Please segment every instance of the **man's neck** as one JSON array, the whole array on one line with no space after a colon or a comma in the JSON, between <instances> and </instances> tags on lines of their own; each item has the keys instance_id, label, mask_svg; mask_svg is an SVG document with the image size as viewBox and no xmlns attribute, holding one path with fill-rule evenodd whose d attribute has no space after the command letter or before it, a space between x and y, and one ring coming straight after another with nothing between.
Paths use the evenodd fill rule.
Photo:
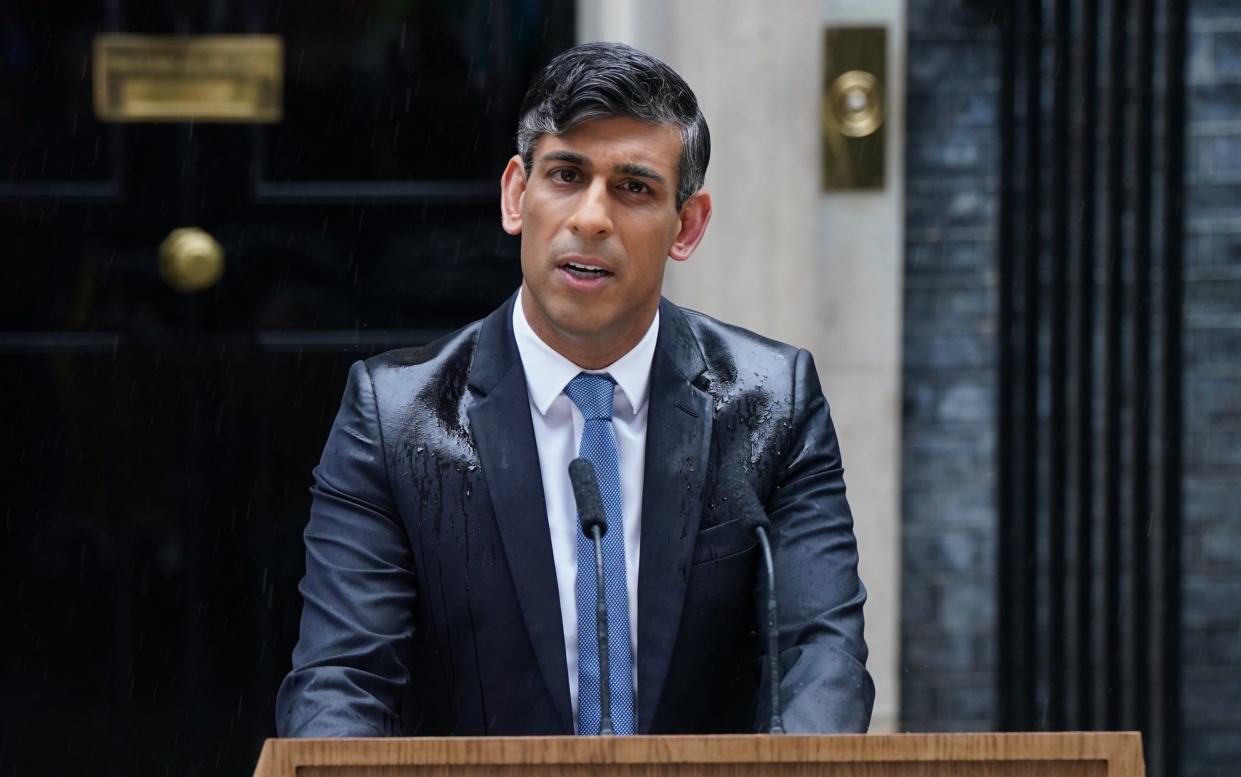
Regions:
<instances>
[{"instance_id":1,"label":"man's neck","mask_svg":"<svg viewBox=\"0 0 1241 777\"><path fill-rule=\"evenodd\" d=\"M601 370L614 363L637 346L653 323L658 307L654 307L641 325L630 331L603 333L593 336L575 336L564 332L551 325L541 313L533 308L537 304L527 289L523 284L520 293L522 311L533 332L549 347L584 370Z\"/></svg>"}]
</instances>

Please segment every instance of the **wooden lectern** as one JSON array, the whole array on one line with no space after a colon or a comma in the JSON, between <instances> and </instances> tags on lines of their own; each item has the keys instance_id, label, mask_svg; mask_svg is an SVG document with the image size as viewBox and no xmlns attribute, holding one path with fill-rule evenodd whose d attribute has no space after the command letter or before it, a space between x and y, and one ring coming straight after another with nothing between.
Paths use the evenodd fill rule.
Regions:
<instances>
[{"instance_id":1,"label":"wooden lectern","mask_svg":"<svg viewBox=\"0 0 1241 777\"><path fill-rule=\"evenodd\" d=\"M849 735L835 736L804 736L796 735L472 738L308 739L268 739L261 753L254 777L426 777L444 775L475 777L513 773L522 777L616 777L670 775L677 777L812 777L1145 777L1139 733L1070 733Z\"/></svg>"}]
</instances>

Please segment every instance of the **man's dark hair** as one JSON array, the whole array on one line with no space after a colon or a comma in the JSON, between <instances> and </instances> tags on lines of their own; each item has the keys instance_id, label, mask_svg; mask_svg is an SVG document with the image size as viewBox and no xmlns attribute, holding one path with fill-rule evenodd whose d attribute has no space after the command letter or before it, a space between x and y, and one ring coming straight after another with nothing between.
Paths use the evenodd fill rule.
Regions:
<instances>
[{"instance_id":1,"label":"man's dark hair","mask_svg":"<svg viewBox=\"0 0 1241 777\"><path fill-rule=\"evenodd\" d=\"M528 176L532 173L534 146L543 134L560 135L587 121L609 118L626 117L653 124L670 125L680 129L682 148L678 165L677 210L702 186L710 154L710 138L707 124L692 90L674 70L660 60L625 44L597 42L576 46L556 56L537 76L523 99L518 119L517 146Z\"/></svg>"}]
</instances>

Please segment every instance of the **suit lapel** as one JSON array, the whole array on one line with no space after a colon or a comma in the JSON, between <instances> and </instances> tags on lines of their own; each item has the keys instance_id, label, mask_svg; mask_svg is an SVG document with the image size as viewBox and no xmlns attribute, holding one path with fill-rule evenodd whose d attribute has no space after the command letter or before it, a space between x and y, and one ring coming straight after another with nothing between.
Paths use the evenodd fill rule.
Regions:
<instances>
[{"instance_id":1,"label":"suit lapel","mask_svg":"<svg viewBox=\"0 0 1241 777\"><path fill-rule=\"evenodd\" d=\"M490 315L482 325L469 379L470 388L480 396L468 410L472 433L488 488L517 597L542 674L561 720L563 732L572 733L573 727L560 604L540 470L525 378L511 328L513 297L509 302Z\"/></svg>"},{"instance_id":2,"label":"suit lapel","mask_svg":"<svg viewBox=\"0 0 1241 777\"><path fill-rule=\"evenodd\" d=\"M651 376L642 507L641 552L638 592L638 733L649 733L662 691L677 636L702 506L702 493L713 417L710 396L692 384L707 367L698 343L682 311L664 299L661 304L661 323Z\"/></svg>"}]
</instances>

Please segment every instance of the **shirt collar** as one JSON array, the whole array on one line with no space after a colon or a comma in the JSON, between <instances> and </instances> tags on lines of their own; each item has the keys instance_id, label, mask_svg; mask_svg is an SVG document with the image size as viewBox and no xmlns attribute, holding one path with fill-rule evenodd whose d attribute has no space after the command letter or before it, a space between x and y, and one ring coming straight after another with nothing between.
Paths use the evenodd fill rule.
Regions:
<instances>
[{"instance_id":1,"label":"shirt collar","mask_svg":"<svg viewBox=\"0 0 1241 777\"><path fill-rule=\"evenodd\" d=\"M600 370L586 370L575 364L545 343L534 331L526 318L522 302L522 294L519 290L513 309L513 331L526 378L528 392L531 400L540 414L544 415L569 382L581 372L606 373L613 378L633 413L639 412L645 404L649 393L650 372L657 340L660 318L658 309L650 326L640 341L629 351L610 365Z\"/></svg>"}]
</instances>

